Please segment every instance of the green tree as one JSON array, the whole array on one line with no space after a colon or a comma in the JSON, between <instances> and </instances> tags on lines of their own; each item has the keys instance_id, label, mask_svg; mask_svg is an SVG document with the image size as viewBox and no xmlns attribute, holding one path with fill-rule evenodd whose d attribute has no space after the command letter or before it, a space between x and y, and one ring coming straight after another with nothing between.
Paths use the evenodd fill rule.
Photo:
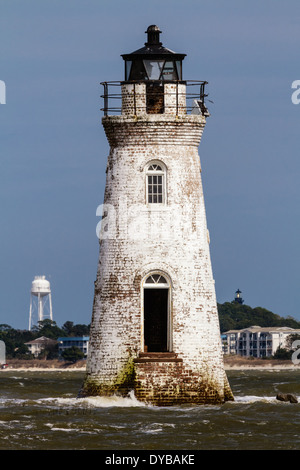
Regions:
<instances>
[{"instance_id":1,"label":"green tree","mask_svg":"<svg viewBox=\"0 0 300 470\"><path fill-rule=\"evenodd\" d=\"M6 324L0 324L0 332L3 332L11 330L12 328L10 325Z\"/></svg>"},{"instance_id":2,"label":"green tree","mask_svg":"<svg viewBox=\"0 0 300 470\"><path fill-rule=\"evenodd\" d=\"M218 304L218 308L220 323L220 329L222 333L229 330L236 329L243 329L255 325L262 327L276 327L285 326L293 328L300 328L300 323L291 317L284 318L264 308L260 307L252 308L249 306L232 302L226 302L223 304Z\"/></svg>"},{"instance_id":3,"label":"green tree","mask_svg":"<svg viewBox=\"0 0 300 470\"><path fill-rule=\"evenodd\" d=\"M28 360L33 358L33 356L30 352L26 344L20 344L14 351L13 357L17 359L28 359Z\"/></svg>"},{"instance_id":4,"label":"green tree","mask_svg":"<svg viewBox=\"0 0 300 470\"><path fill-rule=\"evenodd\" d=\"M67 337L68 336L85 336L89 335L89 329L90 329L89 325L81 324L75 324L70 321L66 321L62 327Z\"/></svg>"},{"instance_id":5,"label":"green tree","mask_svg":"<svg viewBox=\"0 0 300 470\"><path fill-rule=\"evenodd\" d=\"M62 352L62 356L64 360L74 363L79 360L84 358L84 353L77 347L75 346L71 346L73 347L67 348Z\"/></svg>"},{"instance_id":6,"label":"green tree","mask_svg":"<svg viewBox=\"0 0 300 470\"><path fill-rule=\"evenodd\" d=\"M273 356L274 359L286 360L290 360L292 355L292 351L285 348L278 347L276 351Z\"/></svg>"},{"instance_id":7,"label":"green tree","mask_svg":"<svg viewBox=\"0 0 300 470\"><path fill-rule=\"evenodd\" d=\"M57 326L56 322L49 319L45 319L42 321L38 321L38 326L33 328L34 334L35 332L35 337L44 336L51 339L56 339L60 336L64 336L65 332L60 328Z\"/></svg>"},{"instance_id":8,"label":"green tree","mask_svg":"<svg viewBox=\"0 0 300 470\"><path fill-rule=\"evenodd\" d=\"M45 347L44 348L40 353L38 357L40 359L45 359L47 360L56 359L59 357L58 348L58 343L51 341L50 340L45 343Z\"/></svg>"},{"instance_id":9,"label":"green tree","mask_svg":"<svg viewBox=\"0 0 300 470\"><path fill-rule=\"evenodd\" d=\"M22 349L25 343L35 338L34 333L27 330L17 330L3 323L0 327L0 340L4 341L6 348L6 356L8 359L24 356L23 358L28 358L30 357L28 349Z\"/></svg>"},{"instance_id":10,"label":"green tree","mask_svg":"<svg viewBox=\"0 0 300 470\"><path fill-rule=\"evenodd\" d=\"M300 335L298 334L292 334L288 336L286 340L286 344L287 348L292 349L293 342L298 340L299 342L300 338Z\"/></svg>"},{"instance_id":11,"label":"green tree","mask_svg":"<svg viewBox=\"0 0 300 470\"><path fill-rule=\"evenodd\" d=\"M90 327L89 325L81 324L75 324L73 328L73 332L74 336L87 336L89 335Z\"/></svg>"},{"instance_id":12,"label":"green tree","mask_svg":"<svg viewBox=\"0 0 300 470\"><path fill-rule=\"evenodd\" d=\"M64 331L66 336L71 336L72 334L73 327L74 323L71 321L66 321L62 327L62 328Z\"/></svg>"}]
</instances>

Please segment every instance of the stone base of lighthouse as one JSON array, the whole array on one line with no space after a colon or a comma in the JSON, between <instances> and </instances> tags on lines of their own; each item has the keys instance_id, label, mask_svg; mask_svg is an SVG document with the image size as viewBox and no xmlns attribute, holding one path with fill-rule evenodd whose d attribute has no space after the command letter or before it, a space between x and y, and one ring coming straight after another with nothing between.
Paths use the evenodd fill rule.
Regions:
<instances>
[{"instance_id":1,"label":"stone base of lighthouse","mask_svg":"<svg viewBox=\"0 0 300 470\"><path fill-rule=\"evenodd\" d=\"M141 401L145 401L158 406L166 406L180 404L218 404L233 399L230 388L219 386L214 380L204 373L202 374L196 373L185 366L182 360L172 353L143 353L140 358L135 361L136 368L135 387L135 396Z\"/></svg>"},{"instance_id":2,"label":"stone base of lighthouse","mask_svg":"<svg viewBox=\"0 0 300 470\"><path fill-rule=\"evenodd\" d=\"M195 371L185 365L182 359L176 353L140 353L136 359L130 359L120 374L113 383L105 383L98 381L96 377L86 377L84 386L80 393L80 397L89 396L127 396L133 391L136 398L140 401L156 406L172 406L182 404L221 404L227 401L235 400L225 374L221 377L221 381L216 379L213 374L206 372L204 367L202 371Z\"/></svg>"}]
</instances>

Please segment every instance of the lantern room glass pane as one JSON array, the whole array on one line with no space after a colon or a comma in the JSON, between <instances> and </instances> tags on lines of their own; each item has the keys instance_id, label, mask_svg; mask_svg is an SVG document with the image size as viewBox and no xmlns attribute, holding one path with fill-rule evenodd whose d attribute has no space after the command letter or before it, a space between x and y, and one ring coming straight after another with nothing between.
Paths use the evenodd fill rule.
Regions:
<instances>
[{"instance_id":1,"label":"lantern room glass pane","mask_svg":"<svg viewBox=\"0 0 300 470\"><path fill-rule=\"evenodd\" d=\"M126 61L125 64L125 79L126 81L129 80L130 73L131 69L132 61Z\"/></svg>"},{"instance_id":2,"label":"lantern room glass pane","mask_svg":"<svg viewBox=\"0 0 300 470\"><path fill-rule=\"evenodd\" d=\"M182 62L180 61L176 61L177 73L178 79L181 80L182 80Z\"/></svg>"},{"instance_id":3,"label":"lantern room glass pane","mask_svg":"<svg viewBox=\"0 0 300 470\"><path fill-rule=\"evenodd\" d=\"M149 79L152 80L159 80L163 66L164 62L163 60L159 61L160 60L153 61L155 60L144 60L144 65Z\"/></svg>"},{"instance_id":4,"label":"lantern room glass pane","mask_svg":"<svg viewBox=\"0 0 300 470\"><path fill-rule=\"evenodd\" d=\"M176 69L176 67L173 61L166 61L164 66L162 76L163 80L176 80L178 79Z\"/></svg>"},{"instance_id":5,"label":"lantern room glass pane","mask_svg":"<svg viewBox=\"0 0 300 470\"><path fill-rule=\"evenodd\" d=\"M133 63L132 64L129 79L130 80L147 80L147 74L142 60L135 60L131 62Z\"/></svg>"}]
</instances>

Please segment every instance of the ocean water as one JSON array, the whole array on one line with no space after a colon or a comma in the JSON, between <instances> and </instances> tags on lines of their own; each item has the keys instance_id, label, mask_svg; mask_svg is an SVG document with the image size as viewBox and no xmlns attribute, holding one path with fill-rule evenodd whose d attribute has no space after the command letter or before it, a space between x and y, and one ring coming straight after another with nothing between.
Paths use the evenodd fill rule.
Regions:
<instances>
[{"instance_id":1,"label":"ocean water","mask_svg":"<svg viewBox=\"0 0 300 470\"><path fill-rule=\"evenodd\" d=\"M235 401L216 406L177 406L165 408L151 406L138 402L132 394L125 398L77 398L77 394L82 384L84 373L80 371L32 371L0 371L0 450L112 450L116 451L129 450L192 450L299 450L300 411L300 371L228 371L227 375L235 397ZM278 392L295 394L299 400L297 404L286 403L275 400Z\"/></svg>"}]
</instances>

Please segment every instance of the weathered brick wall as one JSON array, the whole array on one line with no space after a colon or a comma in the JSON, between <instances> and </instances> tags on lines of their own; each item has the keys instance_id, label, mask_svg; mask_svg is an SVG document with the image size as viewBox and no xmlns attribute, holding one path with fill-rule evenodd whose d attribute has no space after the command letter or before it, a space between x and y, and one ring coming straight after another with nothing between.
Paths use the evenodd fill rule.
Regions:
<instances>
[{"instance_id":1,"label":"weathered brick wall","mask_svg":"<svg viewBox=\"0 0 300 470\"><path fill-rule=\"evenodd\" d=\"M204 377L190 367L185 365L184 362L162 361L156 362L152 362L136 363L135 394L138 400L147 402L153 405L162 406L171 406L177 404L184 404L193 402L195 404L214 404L224 402L224 396L218 384L209 382L205 376Z\"/></svg>"},{"instance_id":2,"label":"weathered brick wall","mask_svg":"<svg viewBox=\"0 0 300 470\"><path fill-rule=\"evenodd\" d=\"M124 115L103 118L103 124L111 149L108 157L105 196L105 216L103 220L98 271L95 286L95 293L85 388L85 393L108 394L120 389L135 387L138 398L152 401L156 389L159 400L178 402L179 398L199 403L225 400L231 394L224 371L214 282L212 273L198 147L205 123L205 117L198 115L186 115L179 117L167 115L143 115L136 117L127 115L124 109ZM143 308L142 295L145 276L154 270L163 273L171 280L170 333L170 348L183 362L148 364L134 362L143 350ZM148 205L146 199L146 168L150 161L161 161L166 168L167 202L162 205Z\"/></svg>"},{"instance_id":3,"label":"weathered brick wall","mask_svg":"<svg viewBox=\"0 0 300 470\"><path fill-rule=\"evenodd\" d=\"M130 84L122 84L122 116L145 116L147 104L146 87L146 83L132 83ZM181 116L186 115L186 85L179 83L166 83L161 86L164 92L164 114L166 115Z\"/></svg>"}]
</instances>

